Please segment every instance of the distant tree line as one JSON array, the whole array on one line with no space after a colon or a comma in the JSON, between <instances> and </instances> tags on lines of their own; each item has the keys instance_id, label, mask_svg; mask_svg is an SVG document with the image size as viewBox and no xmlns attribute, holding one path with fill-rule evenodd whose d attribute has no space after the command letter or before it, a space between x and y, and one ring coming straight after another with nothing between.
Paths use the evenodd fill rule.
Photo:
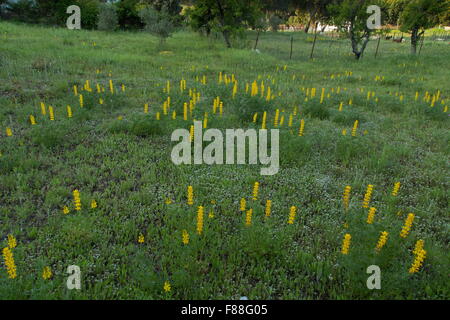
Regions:
<instances>
[{"instance_id":1,"label":"distant tree line","mask_svg":"<svg viewBox=\"0 0 450 320\"><path fill-rule=\"evenodd\" d=\"M57 0L0 0L0 14L2 18L12 19L30 23L39 23L63 26L67 18L66 8L71 5L79 5L82 13L82 28L87 29L113 30L120 29L125 30L144 29L159 37L162 42L181 26L185 26L208 36L214 33L222 34L226 47L232 47L232 38L243 37L246 29L253 29L259 32L268 30L277 31L280 24L300 24L305 32L317 31L318 25L334 25L351 39L353 53L358 60L361 56L371 36L380 31L368 28L366 22L370 15L366 10L369 5L378 5L382 11L382 23L398 25L403 32L411 33L411 52L415 53L418 44L423 36L426 29L439 25L450 25L450 0Z\"/></svg>"}]
</instances>

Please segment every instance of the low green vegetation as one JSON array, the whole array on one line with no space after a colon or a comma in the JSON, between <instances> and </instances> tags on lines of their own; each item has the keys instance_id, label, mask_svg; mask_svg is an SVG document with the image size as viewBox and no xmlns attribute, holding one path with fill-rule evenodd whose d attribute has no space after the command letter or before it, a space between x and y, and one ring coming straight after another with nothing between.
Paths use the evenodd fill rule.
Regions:
<instances>
[{"instance_id":1,"label":"low green vegetation","mask_svg":"<svg viewBox=\"0 0 450 320\"><path fill-rule=\"evenodd\" d=\"M313 59L309 59L313 36L303 33L260 33L258 52L251 50L257 32L247 32L247 40L235 41L232 49L226 49L222 38L181 31L168 38L162 50L158 39L145 32L122 32L76 31L0 22L0 241L3 248L8 246L7 235L13 235L18 243L12 249L17 276L11 279L3 256L0 267L0 298L7 299L235 299L245 295L251 299L449 299L448 271L450 266L448 198L449 112L448 64L450 53L447 42L426 40L419 56L410 56L410 44L382 40L375 59L376 41L371 41L359 62L352 57L349 40L319 35ZM260 165L174 165L171 160L171 133L178 128L190 129L193 119L202 120L208 112L208 128L261 128L262 112L267 112L267 129L273 129L277 108L280 116L280 172L272 176L260 176ZM366 268L372 264L381 267L381 290L368 290ZM67 290L67 266L76 264L81 270L81 290ZM417 256L413 251L418 240L424 240L425 260L417 273L408 272ZM188 91L201 93L190 118L183 121L183 105L192 99ZM377 209L373 223L367 223L369 208L361 207L369 184L374 186L369 206ZM409 213L414 213L415 219L406 237L399 236ZM246 209L253 208L251 225L246 225L248 214L240 211L240 198L246 198ZM233 99L233 83L219 83L219 75L237 80L237 93ZM213 113L213 102L218 96L223 103L223 114ZM382 250L375 250L382 231L390 234ZM347 255L341 253L344 234L352 235ZM198 206L204 207L203 230L198 235ZM73 190L80 190L81 211L74 208ZM348 210L343 200L344 187L351 186ZM187 186L193 186L193 205L187 204ZM297 207L293 225L288 223L291 206ZM249 92L255 80L260 93L252 97ZM254 182L259 182L258 199L253 201ZM266 217L266 200L272 200L270 217ZM163 103L171 98L168 114L164 115ZM391 195L396 182L402 183L396 196ZM294 38L292 59L289 59L291 34ZM189 236L189 243L183 243L183 229ZM185 79L186 89L180 91L180 81ZM43 274L44 267L49 267L53 275ZM269 86L274 98L266 99ZM30 124L30 114L35 117L36 125ZM302 118L304 122L303 134L299 136ZM41 102L45 105L46 114L42 115ZM170 284L170 291L164 290L165 282ZM263 81L266 95L260 94ZM110 79L115 89L110 94ZM50 105L55 113L50 120ZM87 79L92 90L85 89ZM83 108L78 95L83 94ZM73 113L69 119L67 105Z\"/></svg>"}]
</instances>

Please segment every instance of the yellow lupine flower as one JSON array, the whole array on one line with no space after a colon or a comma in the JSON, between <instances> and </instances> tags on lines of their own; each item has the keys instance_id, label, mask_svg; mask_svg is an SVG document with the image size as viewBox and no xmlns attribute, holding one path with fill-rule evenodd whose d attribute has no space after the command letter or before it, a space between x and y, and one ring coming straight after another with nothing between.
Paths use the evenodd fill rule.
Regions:
<instances>
[{"instance_id":1,"label":"yellow lupine flower","mask_svg":"<svg viewBox=\"0 0 450 320\"><path fill-rule=\"evenodd\" d=\"M97 204L96 200L92 199L94 200L91 200L91 208L93 209L97 208Z\"/></svg>"},{"instance_id":2,"label":"yellow lupine flower","mask_svg":"<svg viewBox=\"0 0 450 320\"><path fill-rule=\"evenodd\" d=\"M63 212L64 214L68 214L70 211L68 207L66 206L63 207Z\"/></svg>"},{"instance_id":3,"label":"yellow lupine flower","mask_svg":"<svg viewBox=\"0 0 450 320\"><path fill-rule=\"evenodd\" d=\"M9 233L7 240L8 238L8 247L11 249L15 248L17 244L17 242L14 236L10 234Z\"/></svg>"},{"instance_id":4,"label":"yellow lupine flower","mask_svg":"<svg viewBox=\"0 0 450 320\"><path fill-rule=\"evenodd\" d=\"M189 235L187 231L188 230L183 230L182 233L182 243L186 245L189 243Z\"/></svg>"},{"instance_id":5,"label":"yellow lupine flower","mask_svg":"<svg viewBox=\"0 0 450 320\"><path fill-rule=\"evenodd\" d=\"M355 120L352 130L351 134L352 136L356 136L356 134L358 126L359 121L357 120Z\"/></svg>"},{"instance_id":6,"label":"yellow lupine flower","mask_svg":"<svg viewBox=\"0 0 450 320\"><path fill-rule=\"evenodd\" d=\"M245 198L241 198L240 203L240 211L245 211L246 209L246 200Z\"/></svg>"},{"instance_id":7,"label":"yellow lupine flower","mask_svg":"<svg viewBox=\"0 0 450 320\"><path fill-rule=\"evenodd\" d=\"M253 190L253 200L257 200L258 198L259 186L259 182L255 182Z\"/></svg>"},{"instance_id":8,"label":"yellow lupine flower","mask_svg":"<svg viewBox=\"0 0 450 320\"><path fill-rule=\"evenodd\" d=\"M251 209L247 210L246 215L246 226L251 226L252 221L252 217L253 209L249 208Z\"/></svg>"},{"instance_id":9,"label":"yellow lupine flower","mask_svg":"<svg viewBox=\"0 0 450 320\"><path fill-rule=\"evenodd\" d=\"M9 137L13 135L12 130L11 128L7 127L6 130L6 135Z\"/></svg>"},{"instance_id":10,"label":"yellow lupine flower","mask_svg":"<svg viewBox=\"0 0 450 320\"><path fill-rule=\"evenodd\" d=\"M31 125L36 125L36 121L34 116L32 115L29 116L29 117Z\"/></svg>"},{"instance_id":11,"label":"yellow lupine flower","mask_svg":"<svg viewBox=\"0 0 450 320\"><path fill-rule=\"evenodd\" d=\"M13 279L16 278L17 275L16 270L16 266L14 260L13 254L10 248L9 247L5 247L3 250L3 256L9 278Z\"/></svg>"},{"instance_id":12,"label":"yellow lupine flower","mask_svg":"<svg viewBox=\"0 0 450 320\"><path fill-rule=\"evenodd\" d=\"M413 213L409 213L407 217L400 233L400 236L404 238L408 235L413 223L415 215Z\"/></svg>"},{"instance_id":13,"label":"yellow lupine flower","mask_svg":"<svg viewBox=\"0 0 450 320\"><path fill-rule=\"evenodd\" d=\"M413 253L414 255L418 255L420 253L424 246L424 240L418 240L415 245L415 247L413 251Z\"/></svg>"},{"instance_id":14,"label":"yellow lupine flower","mask_svg":"<svg viewBox=\"0 0 450 320\"><path fill-rule=\"evenodd\" d=\"M299 136L303 136L305 123L304 119L301 119L300 124L299 132Z\"/></svg>"},{"instance_id":15,"label":"yellow lupine flower","mask_svg":"<svg viewBox=\"0 0 450 320\"><path fill-rule=\"evenodd\" d=\"M187 204L189 205L193 205L194 201L193 198L194 196L193 192L193 188L192 186L188 186L187 191Z\"/></svg>"},{"instance_id":16,"label":"yellow lupine flower","mask_svg":"<svg viewBox=\"0 0 450 320\"><path fill-rule=\"evenodd\" d=\"M350 194L351 190L351 186L349 186L347 185L344 190L343 196L343 200L344 208L347 210L349 208Z\"/></svg>"},{"instance_id":17,"label":"yellow lupine flower","mask_svg":"<svg viewBox=\"0 0 450 320\"><path fill-rule=\"evenodd\" d=\"M67 107L67 114L68 118L72 118L72 114L73 116L71 108L68 104Z\"/></svg>"},{"instance_id":18,"label":"yellow lupine flower","mask_svg":"<svg viewBox=\"0 0 450 320\"><path fill-rule=\"evenodd\" d=\"M266 202L265 211L265 217L270 217L271 213L271 207L272 203L271 200L267 200Z\"/></svg>"},{"instance_id":19,"label":"yellow lupine flower","mask_svg":"<svg viewBox=\"0 0 450 320\"><path fill-rule=\"evenodd\" d=\"M144 243L145 240L144 235L140 234L138 237L138 243Z\"/></svg>"},{"instance_id":20,"label":"yellow lupine flower","mask_svg":"<svg viewBox=\"0 0 450 320\"><path fill-rule=\"evenodd\" d=\"M400 182L396 182L394 185L393 191L392 192L392 196L397 196L400 186L401 185Z\"/></svg>"},{"instance_id":21,"label":"yellow lupine flower","mask_svg":"<svg viewBox=\"0 0 450 320\"><path fill-rule=\"evenodd\" d=\"M45 280L47 280L51 278L52 276L52 272L50 268L51 267L45 266L43 269L42 278Z\"/></svg>"},{"instance_id":22,"label":"yellow lupine flower","mask_svg":"<svg viewBox=\"0 0 450 320\"><path fill-rule=\"evenodd\" d=\"M368 208L369 206L370 201L372 196L373 189L373 185L369 184L367 187L367 189L364 198L362 207L364 208Z\"/></svg>"},{"instance_id":23,"label":"yellow lupine flower","mask_svg":"<svg viewBox=\"0 0 450 320\"><path fill-rule=\"evenodd\" d=\"M425 260L426 255L426 251L422 249L417 253L417 254L409 270L409 273L417 273L422 265L424 260Z\"/></svg>"},{"instance_id":24,"label":"yellow lupine flower","mask_svg":"<svg viewBox=\"0 0 450 320\"><path fill-rule=\"evenodd\" d=\"M367 221L368 224L372 224L373 223L376 211L376 208L372 207L369 210L368 214Z\"/></svg>"},{"instance_id":25,"label":"yellow lupine flower","mask_svg":"<svg viewBox=\"0 0 450 320\"><path fill-rule=\"evenodd\" d=\"M81 203L80 194L78 190L76 188L73 192L73 196L74 200L75 210L79 211L80 209L81 211Z\"/></svg>"},{"instance_id":26,"label":"yellow lupine flower","mask_svg":"<svg viewBox=\"0 0 450 320\"><path fill-rule=\"evenodd\" d=\"M204 212L204 208L203 206L199 206L198 208L197 215L197 232L200 236L201 235L203 230Z\"/></svg>"},{"instance_id":27,"label":"yellow lupine flower","mask_svg":"<svg viewBox=\"0 0 450 320\"><path fill-rule=\"evenodd\" d=\"M165 292L170 292L171 290L171 286L169 282L167 281L165 281L163 288Z\"/></svg>"},{"instance_id":28,"label":"yellow lupine flower","mask_svg":"<svg viewBox=\"0 0 450 320\"><path fill-rule=\"evenodd\" d=\"M348 254L351 241L351 235L347 233L348 234L345 234L342 245L341 253L344 254Z\"/></svg>"},{"instance_id":29,"label":"yellow lupine flower","mask_svg":"<svg viewBox=\"0 0 450 320\"><path fill-rule=\"evenodd\" d=\"M42 115L46 115L46 111L45 104L42 102L40 102L41 112Z\"/></svg>"},{"instance_id":30,"label":"yellow lupine flower","mask_svg":"<svg viewBox=\"0 0 450 320\"><path fill-rule=\"evenodd\" d=\"M295 219L296 213L296 208L295 206L291 206L290 211L288 222L288 224L293 224Z\"/></svg>"},{"instance_id":31,"label":"yellow lupine flower","mask_svg":"<svg viewBox=\"0 0 450 320\"><path fill-rule=\"evenodd\" d=\"M384 246L386 244L388 237L388 232L385 231L381 232L381 233L375 249L379 252Z\"/></svg>"}]
</instances>

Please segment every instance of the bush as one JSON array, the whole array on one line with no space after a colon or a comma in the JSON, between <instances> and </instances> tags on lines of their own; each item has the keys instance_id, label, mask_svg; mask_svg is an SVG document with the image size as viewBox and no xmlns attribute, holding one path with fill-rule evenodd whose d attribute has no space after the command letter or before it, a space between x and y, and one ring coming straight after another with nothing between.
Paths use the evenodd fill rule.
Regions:
<instances>
[{"instance_id":1,"label":"bush","mask_svg":"<svg viewBox=\"0 0 450 320\"><path fill-rule=\"evenodd\" d=\"M99 8L99 13L97 27L99 30L106 31L113 31L117 29L118 25L118 19L117 10L113 5L109 4L102 4Z\"/></svg>"},{"instance_id":2,"label":"bush","mask_svg":"<svg viewBox=\"0 0 450 320\"><path fill-rule=\"evenodd\" d=\"M170 37L175 30L175 27L167 10L164 6L159 12L153 8L146 8L140 11L140 16L142 21L145 25L145 30L152 34L160 39L160 44L164 43L167 38Z\"/></svg>"},{"instance_id":3,"label":"bush","mask_svg":"<svg viewBox=\"0 0 450 320\"><path fill-rule=\"evenodd\" d=\"M272 15L269 19L269 24L273 32L277 32L279 30L279 26L282 22L282 20L279 16L275 15Z\"/></svg>"}]
</instances>

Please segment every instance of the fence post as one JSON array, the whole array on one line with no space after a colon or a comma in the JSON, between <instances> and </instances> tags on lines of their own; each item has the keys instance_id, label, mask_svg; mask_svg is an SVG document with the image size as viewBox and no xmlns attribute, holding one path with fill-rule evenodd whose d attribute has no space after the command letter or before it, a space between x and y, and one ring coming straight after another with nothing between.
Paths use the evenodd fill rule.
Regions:
<instances>
[{"instance_id":1,"label":"fence post","mask_svg":"<svg viewBox=\"0 0 450 320\"><path fill-rule=\"evenodd\" d=\"M290 58L288 59L292 59L293 47L293 36L291 36L291 40L290 43L291 41L290 54Z\"/></svg>"}]
</instances>

